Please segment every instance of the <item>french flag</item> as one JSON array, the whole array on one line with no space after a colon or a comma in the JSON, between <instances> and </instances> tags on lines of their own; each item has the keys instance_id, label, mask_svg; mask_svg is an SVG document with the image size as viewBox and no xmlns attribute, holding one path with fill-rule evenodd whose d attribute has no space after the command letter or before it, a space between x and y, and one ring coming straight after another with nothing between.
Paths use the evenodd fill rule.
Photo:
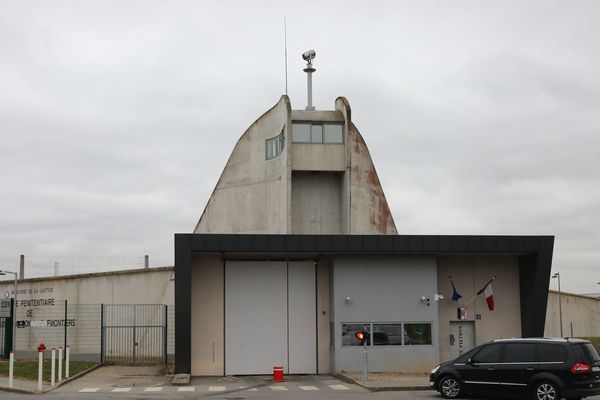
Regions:
<instances>
[{"instance_id":1,"label":"french flag","mask_svg":"<svg viewBox=\"0 0 600 400\"><path fill-rule=\"evenodd\" d=\"M483 293L486 299L486 302L490 311L494 311L494 301L492 288L491 284L495 277L494 277L488 282L487 282L481 290L477 292L477 296Z\"/></svg>"}]
</instances>

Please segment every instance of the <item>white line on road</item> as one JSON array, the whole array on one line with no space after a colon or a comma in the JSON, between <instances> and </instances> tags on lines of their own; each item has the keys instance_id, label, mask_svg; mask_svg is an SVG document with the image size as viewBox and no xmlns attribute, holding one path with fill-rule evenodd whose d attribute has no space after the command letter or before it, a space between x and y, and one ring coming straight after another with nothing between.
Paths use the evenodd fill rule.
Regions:
<instances>
[{"instance_id":1,"label":"white line on road","mask_svg":"<svg viewBox=\"0 0 600 400\"><path fill-rule=\"evenodd\" d=\"M287 391L288 389L286 387L282 386L269 386L272 390L277 391Z\"/></svg>"},{"instance_id":2,"label":"white line on road","mask_svg":"<svg viewBox=\"0 0 600 400\"><path fill-rule=\"evenodd\" d=\"M226 389L226 387L222 386L209 386L209 391L225 391Z\"/></svg>"},{"instance_id":3,"label":"white line on road","mask_svg":"<svg viewBox=\"0 0 600 400\"><path fill-rule=\"evenodd\" d=\"M92 393L96 392L101 389L99 388L84 388L78 391L81 393Z\"/></svg>"},{"instance_id":4,"label":"white line on road","mask_svg":"<svg viewBox=\"0 0 600 400\"><path fill-rule=\"evenodd\" d=\"M148 387L143 391L148 392L158 392L162 391L163 387Z\"/></svg>"},{"instance_id":5,"label":"white line on road","mask_svg":"<svg viewBox=\"0 0 600 400\"><path fill-rule=\"evenodd\" d=\"M195 391L195 387L193 386L186 386L184 387L179 387L177 390L177 391L182 392L191 392Z\"/></svg>"},{"instance_id":6,"label":"white line on road","mask_svg":"<svg viewBox=\"0 0 600 400\"><path fill-rule=\"evenodd\" d=\"M309 391L317 391L320 389L315 386L300 386L298 387L302 390Z\"/></svg>"},{"instance_id":7,"label":"white line on road","mask_svg":"<svg viewBox=\"0 0 600 400\"><path fill-rule=\"evenodd\" d=\"M329 387L335 390L349 390L349 388L347 386L339 384L334 384L336 385L329 385Z\"/></svg>"},{"instance_id":8,"label":"white line on road","mask_svg":"<svg viewBox=\"0 0 600 400\"><path fill-rule=\"evenodd\" d=\"M127 392L131 391L131 388L115 388L110 392Z\"/></svg>"}]
</instances>

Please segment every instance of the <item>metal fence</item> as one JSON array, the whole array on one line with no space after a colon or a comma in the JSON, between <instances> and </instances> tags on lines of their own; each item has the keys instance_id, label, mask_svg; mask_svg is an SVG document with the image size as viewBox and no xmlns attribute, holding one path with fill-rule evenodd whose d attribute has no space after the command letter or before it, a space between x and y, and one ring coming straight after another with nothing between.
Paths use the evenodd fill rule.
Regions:
<instances>
[{"instance_id":1,"label":"metal fence","mask_svg":"<svg viewBox=\"0 0 600 400\"><path fill-rule=\"evenodd\" d=\"M101 351L103 363L126 364L140 365L145 364L167 363L167 337L168 319L167 306L162 304L103 304L102 309Z\"/></svg>"}]
</instances>

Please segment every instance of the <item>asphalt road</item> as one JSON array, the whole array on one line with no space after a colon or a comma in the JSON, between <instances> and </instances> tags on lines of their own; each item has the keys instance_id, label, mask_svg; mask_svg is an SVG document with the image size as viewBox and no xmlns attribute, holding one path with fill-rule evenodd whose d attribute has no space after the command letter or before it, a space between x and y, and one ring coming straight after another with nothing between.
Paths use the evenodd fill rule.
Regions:
<instances>
[{"instance_id":1,"label":"asphalt road","mask_svg":"<svg viewBox=\"0 0 600 400\"><path fill-rule=\"evenodd\" d=\"M147 392L140 390L125 392L99 391L95 393L84 393L67 389L54 391L41 396L33 395L26 395L4 392L0 392L0 399L37 399L89 399L93 400L108 399L114 400L121 399L184 399L189 400L198 399L232 400L255 399L321 399L344 400L363 399L382 400L393 399L398 400L421 399L433 399L438 400L443 398L435 391L400 391L371 393L361 388L351 387L346 390L327 390L321 387L317 390L304 390L297 387L287 387L288 390L274 390L267 386L254 388L258 390L230 390L222 392L179 392L175 387L166 387L159 392ZM470 400L485 400L480 397L471 397ZM600 396L596 396L587 399L594 400L600 400ZM485 399L492 399L492 396Z\"/></svg>"}]
</instances>

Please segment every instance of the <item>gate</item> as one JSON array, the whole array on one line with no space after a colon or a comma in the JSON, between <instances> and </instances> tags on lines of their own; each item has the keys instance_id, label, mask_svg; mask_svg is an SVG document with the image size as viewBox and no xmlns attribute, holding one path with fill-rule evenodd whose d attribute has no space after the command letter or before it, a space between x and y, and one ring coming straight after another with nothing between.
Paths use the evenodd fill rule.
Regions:
<instances>
[{"instance_id":1,"label":"gate","mask_svg":"<svg viewBox=\"0 0 600 400\"><path fill-rule=\"evenodd\" d=\"M167 363L167 305L161 304L137 304L133 305L117 304L102 304L101 313L102 326L101 331L101 359L102 363L140 365Z\"/></svg>"},{"instance_id":2,"label":"gate","mask_svg":"<svg viewBox=\"0 0 600 400\"><path fill-rule=\"evenodd\" d=\"M13 311L14 299L0 300L0 357L4 358L8 358L9 354L12 350L13 328Z\"/></svg>"}]
</instances>

